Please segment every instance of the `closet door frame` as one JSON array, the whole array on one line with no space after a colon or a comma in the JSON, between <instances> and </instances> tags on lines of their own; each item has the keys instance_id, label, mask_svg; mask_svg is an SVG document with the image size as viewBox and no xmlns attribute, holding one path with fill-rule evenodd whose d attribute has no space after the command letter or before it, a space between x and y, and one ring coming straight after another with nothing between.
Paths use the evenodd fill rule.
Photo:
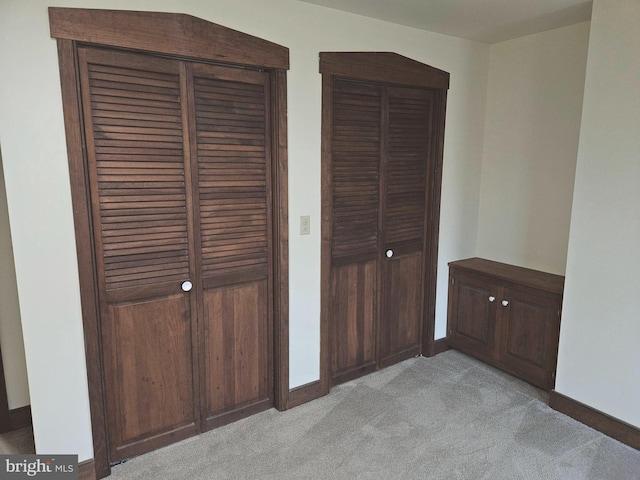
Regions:
<instances>
[{"instance_id":1,"label":"closet door frame","mask_svg":"<svg viewBox=\"0 0 640 480\"><path fill-rule=\"evenodd\" d=\"M286 72L289 67L289 52L287 48L189 15L168 13L65 8L49 7L50 35L57 40L64 117L77 252L94 454L93 461L81 466L82 476L102 478L110 474L105 408L105 400L97 277L92 231L91 206L86 158L84 147L83 119L80 93L77 48L81 45L116 48L134 52L155 54L174 58L262 69L270 74L272 168L273 242L273 283L274 329L273 333L274 371L274 402L277 410L289 409L288 282L288 215L286 89Z\"/></svg>"},{"instance_id":2,"label":"closet door frame","mask_svg":"<svg viewBox=\"0 0 640 480\"><path fill-rule=\"evenodd\" d=\"M320 52L319 71L322 75L322 196L321 283L320 382L322 395L327 394L331 386L331 352L330 325L331 303L330 291L331 277L331 246L332 232L331 203L332 194L331 170L332 154L331 149L333 80L337 78L374 83L390 86L419 87L434 90L434 138L431 155L434 161L428 167L427 199L428 209L425 220L426 235L425 239L427 256L426 261L425 283L421 354L429 357L438 353L434 340L437 268L444 133L447 93L449 86L449 73L391 52Z\"/></svg>"}]
</instances>

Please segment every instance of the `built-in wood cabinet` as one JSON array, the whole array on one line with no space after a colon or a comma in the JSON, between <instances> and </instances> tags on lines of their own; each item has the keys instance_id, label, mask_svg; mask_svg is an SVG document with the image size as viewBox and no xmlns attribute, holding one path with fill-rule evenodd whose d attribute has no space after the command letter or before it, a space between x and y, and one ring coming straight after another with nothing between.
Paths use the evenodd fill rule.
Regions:
<instances>
[{"instance_id":1,"label":"built-in wood cabinet","mask_svg":"<svg viewBox=\"0 0 640 480\"><path fill-rule=\"evenodd\" d=\"M508 372L548 391L554 387L560 323L564 277L547 273L478 258L450 262L448 321L449 345L454 348Z\"/></svg>"}]
</instances>

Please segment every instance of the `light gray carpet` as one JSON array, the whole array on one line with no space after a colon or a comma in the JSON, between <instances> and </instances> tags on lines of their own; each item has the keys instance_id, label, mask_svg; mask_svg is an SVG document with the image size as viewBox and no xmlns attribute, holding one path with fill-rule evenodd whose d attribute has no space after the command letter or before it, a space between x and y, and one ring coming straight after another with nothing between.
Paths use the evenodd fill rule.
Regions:
<instances>
[{"instance_id":1,"label":"light gray carpet","mask_svg":"<svg viewBox=\"0 0 640 480\"><path fill-rule=\"evenodd\" d=\"M8 432L0 435L0 454L35 454L35 448L33 430L31 426Z\"/></svg>"},{"instance_id":2,"label":"light gray carpet","mask_svg":"<svg viewBox=\"0 0 640 480\"><path fill-rule=\"evenodd\" d=\"M640 452L601 434L549 408L545 393L527 384L455 351L449 351L432 358L415 358L333 389L330 395L286 412L268 411L128 461L113 468L112 479L148 479L161 480L198 479L472 479L560 479L564 480L581 479L640 479Z\"/></svg>"}]
</instances>

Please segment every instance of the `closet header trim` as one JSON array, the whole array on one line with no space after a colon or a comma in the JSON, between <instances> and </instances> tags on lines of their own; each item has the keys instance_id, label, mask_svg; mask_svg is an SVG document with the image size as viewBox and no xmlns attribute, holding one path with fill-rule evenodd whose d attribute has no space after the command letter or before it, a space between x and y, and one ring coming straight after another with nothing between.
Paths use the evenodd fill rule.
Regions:
<instances>
[{"instance_id":1,"label":"closet header trim","mask_svg":"<svg viewBox=\"0 0 640 480\"><path fill-rule=\"evenodd\" d=\"M449 89L449 73L431 66L427 65L395 53L387 52L320 52L320 73L342 77L366 80L374 82L440 89Z\"/></svg>"},{"instance_id":2,"label":"closet header trim","mask_svg":"<svg viewBox=\"0 0 640 480\"><path fill-rule=\"evenodd\" d=\"M256 67L289 70L289 48L186 14L132 11L49 7L50 31L53 38L117 47L197 59Z\"/></svg>"}]
</instances>

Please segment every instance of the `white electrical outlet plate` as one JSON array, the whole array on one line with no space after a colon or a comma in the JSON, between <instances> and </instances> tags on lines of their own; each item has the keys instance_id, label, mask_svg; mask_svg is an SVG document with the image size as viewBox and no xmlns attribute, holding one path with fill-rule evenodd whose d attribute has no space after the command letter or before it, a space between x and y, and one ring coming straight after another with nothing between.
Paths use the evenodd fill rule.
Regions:
<instances>
[{"instance_id":1,"label":"white electrical outlet plate","mask_svg":"<svg viewBox=\"0 0 640 480\"><path fill-rule=\"evenodd\" d=\"M306 215L307 216L301 216L300 219L300 235L309 235L310 233L310 216Z\"/></svg>"}]
</instances>

